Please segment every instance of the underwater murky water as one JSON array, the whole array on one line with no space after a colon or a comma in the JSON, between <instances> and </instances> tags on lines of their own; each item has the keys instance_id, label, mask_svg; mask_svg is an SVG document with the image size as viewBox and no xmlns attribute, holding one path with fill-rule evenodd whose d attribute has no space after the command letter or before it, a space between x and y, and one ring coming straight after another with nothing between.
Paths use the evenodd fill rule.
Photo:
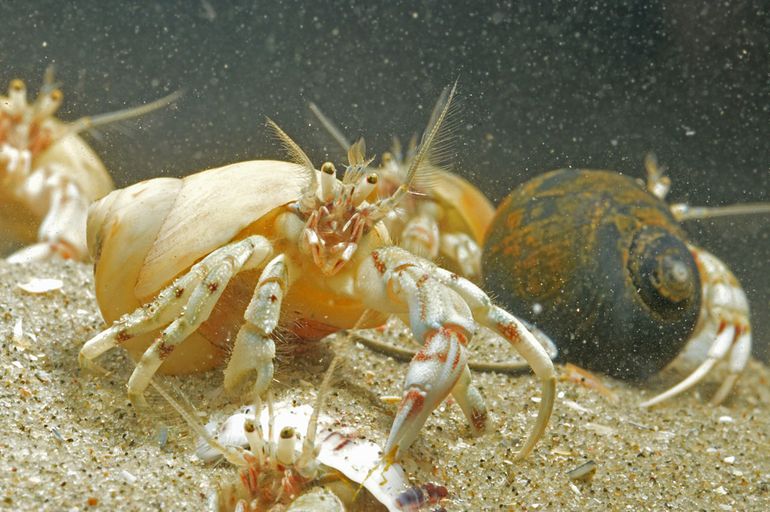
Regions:
<instances>
[{"instance_id":1,"label":"underwater murky water","mask_svg":"<svg viewBox=\"0 0 770 512\"><path fill-rule=\"evenodd\" d=\"M281 157L283 152L265 127L265 115L277 121L317 163L329 157L342 164L346 157L308 109L314 101L350 138L365 135L369 152L376 156L389 149L393 135L404 139L423 130L437 96L446 85L458 80L458 105L451 158L454 169L497 203L518 185L545 171L565 167L614 170L644 180L644 154L653 150L673 181L668 200L702 206L770 201L770 133L767 70L770 65L770 10L761 2L634 1L542 4L535 2L481 2L476 5L400 1L387 3L256 1L217 2L213 0L142 3L77 2L70 5L49 1L0 4L0 84L22 77L33 94L51 64L65 97L59 114L65 121L142 104L179 90L184 94L171 108L89 132L87 138L120 187L157 176L180 177L202 169L248 159ZM770 216L766 214L685 222L687 237L725 261L743 285L752 309L754 357L770 361Z\"/></svg>"}]
</instances>

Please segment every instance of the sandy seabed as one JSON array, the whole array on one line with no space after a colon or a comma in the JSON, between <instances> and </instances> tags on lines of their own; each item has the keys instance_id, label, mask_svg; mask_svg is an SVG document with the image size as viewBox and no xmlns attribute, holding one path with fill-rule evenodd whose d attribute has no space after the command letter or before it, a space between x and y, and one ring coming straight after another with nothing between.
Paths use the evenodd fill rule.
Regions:
<instances>
[{"instance_id":1,"label":"sandy seabed","mask_svg":"<svg viewBox=\"0 0 770 512\"><path fill-rule=\"evenodd\" d=\"M432 415L402 464L415 483L438 482L449 488L448 510L770 510L770 370L752 360L734 395L721 407L707 404L724 373L717 371L695 390L650 411L638 409L637 404L676 382L684 374L670 369L641 389L603 377L617 398L614 402L595 390L570 380L559 381L556 408L544 439L526 461L512 459L537 414L538 381L532 376L474 372L474 378L490 409L493 428L483 437L473 437L457 405L447 401ZM111 373L106 377L79 370L76 355L83 342L103 327L95 301L90 266L66 262L13 266L0 262L0 508L10 510L205 510L207 498L220 480L235 478L233 467L205 465L193 455L195 442L186 425L151 391L147 393L157 412L137 414L125 396L125 386L133 364L120 349L99 360ZM324 412L359 429L361 435L383 445L397 406L381 401L380 396L398 395L407 365L339 337L298 355L279 358L274 388L278 398L292 397L299 403L312 403L332 353L342 354L343 363ZM161 378L162 383L180 389L200 411L219 419L239 408L221 393L221 370L200 375ZM62 279L62 288L42 294L28 293L18 286L34 278ZM591 481L571 481L567 472L590 460L597 464L597 472Z\"/></svg>"}]
</instances>

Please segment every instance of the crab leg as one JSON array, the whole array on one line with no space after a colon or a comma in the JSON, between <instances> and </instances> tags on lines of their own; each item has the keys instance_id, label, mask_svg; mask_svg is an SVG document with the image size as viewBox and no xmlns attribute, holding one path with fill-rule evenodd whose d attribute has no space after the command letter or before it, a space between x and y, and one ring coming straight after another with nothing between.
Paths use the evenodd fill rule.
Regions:
<instances>
[{"instance_id":1,"label":"crab leg","mask_svg":"<svg viewBox=\"0 0 770 512\"><path fill-rule=\"evenodd\" d=\"M244 314L245 323L238 332L230 360L224 372L224 387L229 390L235 389L251 371L257 370L257 377L253 387L252 395L257 398L267 389L272 379L274 370L273 361L275 354L275 345L271 336L279 321L282 301L288 285L288 271L285 257L282 253L271 260L263 270L251 300Z\"/></svg>"},{"instance_id":2,"label":"crab leg","mask_svg":"<svg viewBox=\"0 0 770 512\"><path fill-rule=\"evenodd\" d=\"M552 361L543 347L521 321L506 311L494 305L488 295L470 281L438 267L433 266L432 274L444 284L459 294L466 302L473 312L473 317L478 323L491 329L509 342L528 363L541 382L542 394L540 406L535 425L528 438L516 457L520 459L526 457L532 450L545 431L553 409L555 398L555 385L556 377Z\"/></svg>"},{"instance_id":3,"label":"crab leg","mask_svg":"<svg viewBox=\"0 0 770 512\"><path fill-rule=\"evenodd\" d=\"M705 343L710 343L706 358L689 376L673 387L655 397L640 404L640 407L650 407L676 395L692 387L706 376L716 363L729 356L729 374L711 400L714 405L721 403L729 394L748 361L752 344L748 302L744 292L736 278L723 262L703 249L689 246L698 267L702 282L702 307L693 337L688 343L686 352L696 352Z\"/></svg>"},{"instance_id":4,"label":"crab leg","mask_svg":"<svg viewBox=\"0 0 770 512\"><path fill-rule=\"evenodd\" d=\"M80 366L87 366L92 359L136 335L148 332L170 323L145 352L131 376L128 386L129 397L139 403L144 401L142 395L154 374L162 363L184 339L205 321L231 278L240 271L249 268L259 267L272 249L268 240L261 236L252 236L218 249L193 266L189 272L161 291L156 299L148 305L137 309L91 339L83 347L79 355Z\"/></svg>"},{"instance_id":5,"label":"crab leg","mask_svg":"<svg viewBox=\"0 0 770 512\"><path fill-rule=\"evenodd\" d=\"M0 147L0 184L9 189L18 189L29 175L31 171L32 155L29 150L19 150L8 144L2 144Z\"/></svg>"},{"instance_id":6,"label":"crab leg","mask_svg":"<svg viewBox=\"0 0 770 512\"><path fill-rule=\"evenodd\" d=\"M439 227L436 219L429 215L421 214L410 219L405 225L401 234L401 240L399 245L414 254L427 259L433 260L438 256L439 250Z\"/></svg>"},{"instance_id":7,"label":"crab leg","mask_svg":"<svg viewBox=\"0 0 770 512\"><path fill-rule=\"evenodd\" d=\"M50 205L38 231L38 243L26 247L9 256L7 260L11 263L45 260L57 254L64 258L83 259L88 254L83 227L86 223L88 204L77 185L64 177L65 173L53 167L36 171L26 180L23 188L16 193L29 204Z\"/></svg>"},{"instance_id":8,"label":"crab leg","mask_svg":"<svg viewBox=\"0 0 770 512\"><path fill-rule=\"evenodd\" d=\"M388 458L399 458L412 443L430 414L454 388L460 394L471 388L466 384L456 385L467 365L467 354L464 347L475 329L470 311L465 303L453 292L431 277L424 266L427 262L398 247L386 247L374 251L359 269L359 291L364 294L364 303L372 309L408 316L415 339L423 341L424 345L411 361L404 383L404 394L384 449ZM480 422L487 415L482 402L472 415ZM470 396L463 402L474 403L474 396Z\"/></svg>"},{"instance_id":9,"label":"crab leg","mask_svg":"<svg viewBox=\"0 0 770 512\"><path fill-rule=\"evenodd\" d=\"M481 250L477 243L467 234L458 232L459 233L442 233L440 240L440 252L456 262L460 270L464 276L475 279L480 275L481 269Z\"/></svg>"},{"instance_id":10,"label":"crab leg","mask_svg":"<svg viewBox=\"0 0 770 512\"><path fill-rule=\"evenodd\" d=\"M461 406L476 432L481 431L486 427L487 411L477 390L470 385L465 347L468 338L476 332L476 320L491 327L509 340L530 363L543 381L544 394L536 427L519 455L526 455L542 435L553 405L555 378L550 360L545 352L522 325L518 329L528 334L515 337L518 321L510 315L492 305L488 297L468 281L456 276L449 278L452 282L459 280L464 284L458 287L445 281L446 275L431 263L416 257L399 247L385 247L374 251L360 267L358 281L365 286L358 286L367 307L397 314L408 314L415 339L424 341L424 347L414 357L407 372L404 395L385 447L386 456L397 458L409 447L432 410L451 392L455 393Z\"/></svg>"}]
</instances>

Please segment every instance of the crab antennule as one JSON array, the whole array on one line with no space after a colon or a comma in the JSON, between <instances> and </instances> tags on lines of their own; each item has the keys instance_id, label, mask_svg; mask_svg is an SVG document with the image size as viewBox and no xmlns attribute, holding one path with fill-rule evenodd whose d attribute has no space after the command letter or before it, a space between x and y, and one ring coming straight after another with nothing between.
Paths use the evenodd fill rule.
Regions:
<instances>
[{"instance_id":1,"label":"crab antennule","mask_svg":"<svg viewBox=\"0 0 770 512\"><path fill-rule=\"evenodd\" d=\"M437 117L435 113L443 102L438 102L431 117L436 119L427 128L416 154L413 159L402 183L391 196L379 200L372 205L370 215L373 221L379 220L395 210L398 204L408 192L415 181L425 181L427 185L431 181L430 176L419 176L426 171L423 164L430 161L430 156L434 145L441 137L442 129L449 113L456 90L457 85L456 81L447 95L446 100Z\"/></svg>"},{"instance_id":2,"label":"crab antennule","mask_svg":"<svg viewBox=\"0 0 770 512\"><path fill-rule=\"evenodd\" d=\"M292 140L273 120L268 117L266 122L280 140L284 148L293 162L302 166L305 170L308 181L308 185L303 189L302 195L297 204L301 212L308 213L316 207L316 193L319 185L315 169L310 159L297 143Z\"/></svg>"}]
</instances>

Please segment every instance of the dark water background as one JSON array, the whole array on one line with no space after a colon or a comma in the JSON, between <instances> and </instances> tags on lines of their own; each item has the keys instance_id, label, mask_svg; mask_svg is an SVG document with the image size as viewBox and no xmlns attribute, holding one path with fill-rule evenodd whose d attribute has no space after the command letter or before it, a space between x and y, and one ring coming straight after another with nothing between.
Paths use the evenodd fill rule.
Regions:
<instances>
[{"instance_id":1,"label":"dark water background","mask_svg":"<svg viewBox=\"0 0 770 512\"><path fill-rule=\"evenodd\" d=\"M34 92L47 65L54 64L66 98L61 117L69 119L144 103L181 88L186 93L175 107L134 122L100 130L91 139L120 186L158 175L181 176L200 169L246 159L282 156L264 128L264 115L272 116L317 161L340 153L309 114L306 103L314 100L351 136L366 135L370 153L388 149L391 135L406 137L421 130L442 87L458 78L462 109L455 167L497 202L515 185L542 171L565 166L612 169L643 178L643 154L653 149L675 180L669 199L703 206L770 199L770 3L757 1L702 2L674 0L580 2L218 2L206 0L166 2L58 1L2 2L0 8L0 80L23 78ZM770 216L687 223L692 239L725 260L743 283L752 304L756 354L768 360L770 332Z\"/></svg>"}]
</instances>

